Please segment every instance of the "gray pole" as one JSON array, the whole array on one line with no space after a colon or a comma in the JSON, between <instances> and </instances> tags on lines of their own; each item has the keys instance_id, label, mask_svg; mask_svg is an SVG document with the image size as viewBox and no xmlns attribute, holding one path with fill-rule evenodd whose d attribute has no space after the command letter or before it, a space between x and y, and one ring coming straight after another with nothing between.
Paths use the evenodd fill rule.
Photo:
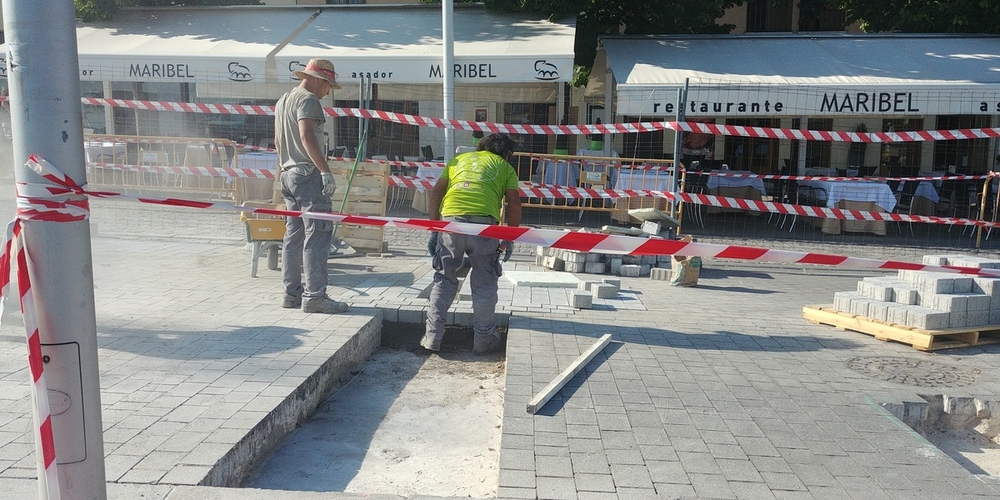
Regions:
<instances>
[{"instance_id":1,"label":"gray pole","mask_svg":"<svg viewBox=\"0 0 1000 500\"><path fill-rule=\"evenodd\" d=\"M442 0L443 66L443 119L450 120L455 119L454 110L455 82L454 73L454 63L453 0ZM449 127L444 129L445 145L444 160L449 161L455 154L455 130Z\"/></svg>"},{"instance_id":2,"label":"gray pole","mask_svg":"<svg viewBox=\"0 0 1000 500\"><path fill-rule=\"evenodd\" d=\"M678 128L675 132L674 151L674 161L672 167L672 176L669 182L670 192L676 193L678 189L678 184L680 172L679 167L682 156L682 133ZM684 88L678 90L678 103L675 118L677 122L681 122L685 120L685 105L688 86L688 80L686 78ZM674 218L677 205L677 201L671 201L670 216Z\"/></svg>"},{"instance_id":3,"label":"gray pole","mask_svg":"<svg viewBox=\"0 0 1000 500\"><path fill-rule=\"evenodd\" d=\"M63 407L53 406L52 423L62 498L85 499L106 499L103 435L89 220L70 222L50 222L25 220L24 225L25 246L33 264L29 271L37 312L47 385L53 401L63 398L69 402ZM48 183L24 165L29 155L38 154L82 185L86 181L83 147L81 95L73 2L62 0L2 0L7 48L7 58L15 177L18 182Z\"/></svg>"}]
</instances>

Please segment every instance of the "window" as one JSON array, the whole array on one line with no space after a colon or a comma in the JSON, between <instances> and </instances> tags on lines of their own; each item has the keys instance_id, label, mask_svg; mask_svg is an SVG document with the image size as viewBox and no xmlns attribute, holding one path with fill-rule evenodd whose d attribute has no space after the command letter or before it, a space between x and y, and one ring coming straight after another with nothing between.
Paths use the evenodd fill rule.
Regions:
<instances>
[{"instance_id":1,"label":"window","mask_svg":"<svg viewBox=\"0 0 1000 500\"><path fill-rule=\"evenodd\" d=\"M746 32L792 32L792 0L748 0L747 7Z\"/></svg>"},{"instance_id":2,"label":"window","mask_svg":"<svg viewBox=\"0 0 1000 500\"><path fill-rule=\"evenodd\" d=\"M778 149L779 143L778 139L729 136L725 136L724 158L717 158L726 162L732 170L751 171L757 173L767 173L778 170ZM780 119L726 119L726 125L757 127L763 127L780 128Z\"/></svg>"},{"instance_id":3,"label":"window","mask_svg":"<svg viewBox=\"0 0 1000 500\"><path fill-rule=\"evenodd\" d=\"M881 165L887 168L889 176L894 177L905 175L917 175L922 157L921 149L922 142L915 142L882 143L880 153ZM884 119L882 128L882 132L904 131L923 130L923 119Z\"/></svg>"},{"instance_id":4,"label":"window","mask_svg":"<svg viewBox=\"0 0 1000 500\"><path fill-rule=\"evenodd\" d=\"M933 166L935 170L944 170L953 165L962 173L984 173L992 169L989 139L966 139L968 140L935 141ZM937 129L942 130L985 128L990 127L990 117L977 115L942 115L936 117Z\"/></svg>"},{"instance_id":5,"label":"window","mask_svg":"<svg viewBox=\"0 0 1000 500\"><path fill-rule=\"evenodd\" d=\"M806 141L806 168L829 168L831 164L831 159L832 143L827 141ZM833 130L833 119L810 118L807 122L807 129L812 130L829 131ZM799 148L802 141L791 141L790 160L791 165L797 165L799 154ZM797 118L792 120L792 129L800 129L801 120Z\"/></svg>"},{"instance_id":6,"label":"window","mask_svg":"<svg viewBox=\"0 0 1000 500\"><path fill-rule=\"evenodd\" d=\"M620 156L628 158L659 159L664 157L664 134L662 130L657 131L623 134L623 151L621 151ZM648 122L649 118L625 116L623 121L627 123Z\"/></svg>"}]
</instances>

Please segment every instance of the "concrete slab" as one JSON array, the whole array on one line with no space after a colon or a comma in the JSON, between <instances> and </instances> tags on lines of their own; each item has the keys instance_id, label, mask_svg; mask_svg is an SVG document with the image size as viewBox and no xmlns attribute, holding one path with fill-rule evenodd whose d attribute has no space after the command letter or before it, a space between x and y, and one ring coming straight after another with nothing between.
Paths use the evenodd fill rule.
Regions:
<instances>
[{"instance_id":1,"label":"concrete slab","mask_svg":"<svg viewBox=\"0 0 1000 500\"><path fill-rule=\"evenodd\" d=\"M504 275L510 283L520 287L573 288L577 288L581 280L571 273L557 272L525 271L504 271Z\"/></svg>"}]
</instances>

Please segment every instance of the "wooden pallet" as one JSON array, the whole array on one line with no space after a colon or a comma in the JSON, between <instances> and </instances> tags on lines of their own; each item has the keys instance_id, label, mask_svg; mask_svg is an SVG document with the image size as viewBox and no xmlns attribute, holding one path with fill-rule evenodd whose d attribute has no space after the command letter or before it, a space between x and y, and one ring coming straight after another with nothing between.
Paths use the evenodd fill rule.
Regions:
<instances>
[{"instance_id":1,"label":"wooden pallet","mask_svg":"<svg viewBox=\"0 0 1000 500\"><path fill-rule=\"evenodd\" d=\"M850 330L874 336L878 340L889 341L889 340L911 345L915 349L926 351L988 344L1000 342L1000 325L936 330L924 330L835 311L831 305L825 306L804 306L803 317L813 323L830 325L842 330Z\"/></svg>"}]
</instances>

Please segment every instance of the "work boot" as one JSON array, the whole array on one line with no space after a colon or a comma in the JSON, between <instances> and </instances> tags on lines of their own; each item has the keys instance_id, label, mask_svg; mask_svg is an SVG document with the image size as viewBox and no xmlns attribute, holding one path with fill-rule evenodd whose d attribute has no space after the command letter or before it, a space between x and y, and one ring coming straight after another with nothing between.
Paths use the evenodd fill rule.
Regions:
<instances>
[{"instance_id":1,"label":"work boot","mask_svg":"<svg viewBox=\"0 0 1000 500\"><path fill-rule=\"evenodd\" d=\"M335 314L347 311L349 307L346 303L336 301L324 295L325 296L306 298L302 304L302 310L306 313L312 313Z\"/></svg>"},{"instance_id":2,"label":"work boot","mask_svg":"<svg viewBox=\"0 0 1000 500\"><path fill-rule=\"evenodd\" d=\"M302 300L301 296L298 296L287 293L285 293L283 297L282 304L282 308L297 308L301 306Z\"/></svg>"},{"instance_id":3,"label":"work boot","mask_svg":"<svg viewBox=\"0 0 1000 500\"><path fill-rule=\"evenodd\" d=\"M503 341L499 335L492 334L487 342L482 342L475 346L474 345L473 354L479 356L500 351L502 350L504 346Z\"/></svg>"},{"instance_id":4,"label":"work boot","mask_svg":"<svg viewBox=\"0 0 1000 500\"><path fill-rule=\"evenodd\" d=\"M429 351L435 352L439 352L441 348L441 340L434 341L433 337L426 333L422 338L420 342L421 346Z\"/></svg>"}]
</instances>

